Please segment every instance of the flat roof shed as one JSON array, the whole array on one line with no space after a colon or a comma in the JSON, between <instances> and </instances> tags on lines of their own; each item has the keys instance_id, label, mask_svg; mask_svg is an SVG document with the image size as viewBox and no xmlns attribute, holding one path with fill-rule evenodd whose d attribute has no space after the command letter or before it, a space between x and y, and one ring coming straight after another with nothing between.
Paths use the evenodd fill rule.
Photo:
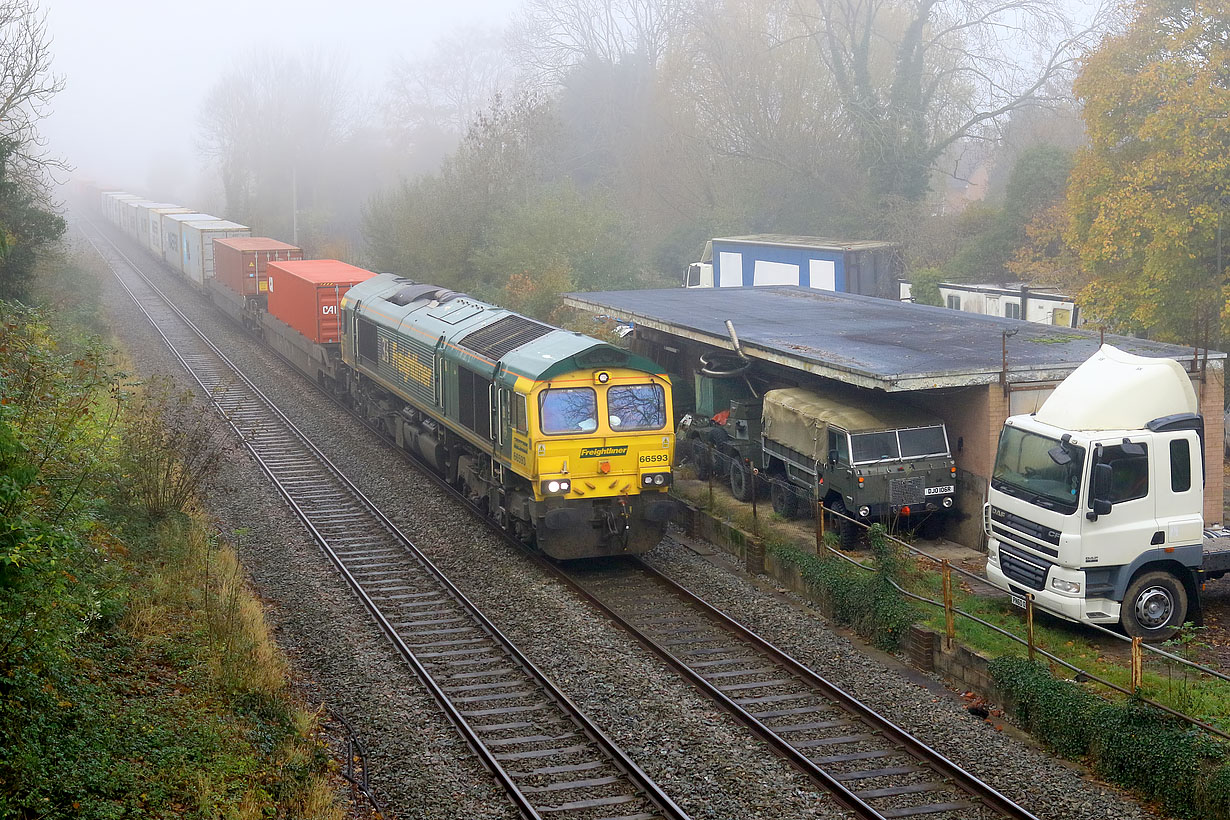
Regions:
<instances>
[{"instance_id":1,"label":"flat roof shed","mask_svg":"<svg viewBox=\"0 0 1230 820\"><path fill-rule=\"evenodd\" d=\"M729 350L730 344L724 321L731 320L747 355L849 384L889 391L909 391L999 383L1004 369L1005 331L1007 336L1006 372L1008 382L1059 381L1100 347L1099 333L850 294L825 292L791 286L748 289L659 289L566 294L563 301L569 306ZM1107 334L1105 341L1130 352L1145 356L1193 360L1194 350L1171 344ZM1226 353L1209 352L1209 360L1225 360Z\"/></svg>"},{"instance_id":2,"label":"flat roof shed","mask_svg":"<svg viewBox=\"0 0 1230 820\"><path fill-rule=\"evenodd\" d=\"M760 372L770 380L824 389L822 378L865 389L891 392L943 418L958 466L958 506L966 515L955 532L956 539L972 546L981 540L980 510L1003 422L1010 414L1035 411L1055 385L1100 348L1100 333L844 293L825 292L792 286L747 288L682 288L566 294L564 304L635 325L635 349L683 376L695 370L701 352L732 349L725 322L731 320L747 357L765 363ZM1206 522L1222 521L1222 425L1215 423L1223 409L1226 353L1107 334L1105 341L1133 354L1179 360L1191 373L1205 418Z\"/></svg>"}]
</instances>

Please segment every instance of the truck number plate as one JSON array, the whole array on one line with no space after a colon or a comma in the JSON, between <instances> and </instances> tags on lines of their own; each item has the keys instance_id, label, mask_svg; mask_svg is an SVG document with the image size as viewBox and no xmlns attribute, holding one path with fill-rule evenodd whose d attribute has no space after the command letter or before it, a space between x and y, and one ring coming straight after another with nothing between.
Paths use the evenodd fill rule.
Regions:
<instances>
[{"instance_id":1,"label":"truck number plate","mask_svg":"<svg viewBox=\"0 0 1230 820\"><path fill-rule=\"evenodd\" d=\"M1010 594L1009 599L1012 606L1024 609L1026 608L1026 599L1022 596L1014 594Z\"/></svg>"},{"instance_id":2,"label":"truck number plate","mask_svg":"<svg viewBox=\"0 0 1230 820\"><path fill-rule=\"evenodd\" d=\"M926 488L923 495L928 496L948 494L953 493L955 488L954 485L944 485L946 486L941 486Z\"/></svg>"}]
</instances>

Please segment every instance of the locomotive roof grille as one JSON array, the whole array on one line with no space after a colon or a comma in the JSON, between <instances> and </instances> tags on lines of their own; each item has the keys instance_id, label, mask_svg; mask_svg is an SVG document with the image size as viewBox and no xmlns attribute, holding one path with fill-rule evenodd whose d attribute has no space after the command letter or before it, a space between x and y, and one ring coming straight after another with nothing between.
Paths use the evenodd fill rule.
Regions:
<instances>
[{"instance_id":1,"label":"locomotive roof grille","mask_svg":"<svg viewBox=\"0 0 1230 820\"><path fill-rule=\"evenodd\" d=\"M471 332L460 340L460 345L496 361L501 359L510 352L525 344L540 338L552 332L554 328L517 315L507 315L490 325Z\"/></svg>"}]
</instances>

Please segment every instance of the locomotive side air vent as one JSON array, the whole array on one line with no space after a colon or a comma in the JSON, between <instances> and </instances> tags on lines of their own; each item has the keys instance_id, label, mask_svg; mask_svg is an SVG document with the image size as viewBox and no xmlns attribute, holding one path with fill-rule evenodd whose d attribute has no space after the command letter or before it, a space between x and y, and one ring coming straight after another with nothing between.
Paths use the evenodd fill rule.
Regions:
<instances>
[{"instance_id":1,"label":"locomotive side air vent","mask_svg":"<svg viewBox=\"0 0 1230 820\"><path fill-rule=\"evenodd\" d=\"M460 341L460 345L495 361L499 361L508 353L523 345L542 337L552 332L553 328L517 315L508 315L490 325L471 332Z\"/></svg>"}]
</instances>

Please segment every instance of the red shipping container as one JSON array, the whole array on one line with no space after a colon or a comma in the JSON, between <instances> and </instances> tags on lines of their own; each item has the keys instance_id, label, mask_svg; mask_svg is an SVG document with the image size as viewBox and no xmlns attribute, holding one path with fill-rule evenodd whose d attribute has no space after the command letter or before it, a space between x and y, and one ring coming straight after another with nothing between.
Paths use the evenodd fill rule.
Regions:
<instances>
[{"instance_id":1,"label":"red shipping container","mask_svg":"<svg viewBox=\"0 0 1230 820\"><path fill-rule=\"evenodd\" d=\"M349 288L377 274L336 260L303 260L268 263L268 312L272 315L312 341L321 344L340 342L340 300Z\"/></svg>"},{"instance_id":2,"label":"red shipping container","mask_svg":"<svg viewBox=\"0 0 1230 820\"><path fill-rule=\"evenodd\" d=\"M240 295L249 296L264 294L267 290L267 266L269 262L304 259L301 248L276 240L262 237L233 237L214 240L215 278L227 287Z\"/></svg>"}]
</instances>

